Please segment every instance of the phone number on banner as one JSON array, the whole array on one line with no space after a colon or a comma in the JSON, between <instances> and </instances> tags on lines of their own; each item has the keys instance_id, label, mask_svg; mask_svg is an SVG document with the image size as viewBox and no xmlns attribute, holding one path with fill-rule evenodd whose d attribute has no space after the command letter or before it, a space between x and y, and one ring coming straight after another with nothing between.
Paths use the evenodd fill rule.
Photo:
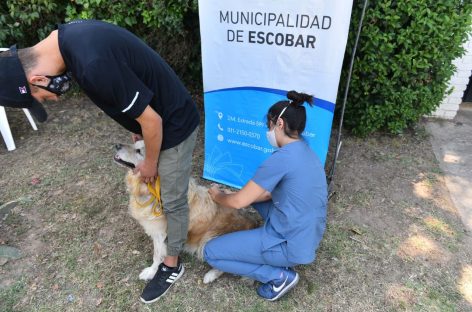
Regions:
<instances>
[{"instance_id":1,"label":"phone number on banner","mask_svg":"<svg viewBox=\"0 0 472 312\"><path fill-rule=\"evenodd\" d=\"M228 134L229 133L234 134L247 137L258 139L260 139L260 134L255 132L248 131L240 129L237 129L229 127L227 129Z\"/></svg>"}]
</instances>

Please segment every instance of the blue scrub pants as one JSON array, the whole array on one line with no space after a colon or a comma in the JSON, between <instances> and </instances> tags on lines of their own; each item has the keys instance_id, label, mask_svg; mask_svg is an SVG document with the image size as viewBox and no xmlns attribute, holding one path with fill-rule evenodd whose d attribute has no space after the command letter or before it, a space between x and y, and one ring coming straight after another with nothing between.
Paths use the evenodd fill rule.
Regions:
<instances>
[{"instance_id":1,"label":"blue scrub pants","mask_svg":"<svg viewBox=\"0 0 472 312\"><path fill-rule=\"evenodd\" d=\"M287 259L286 243L285 242L265 250L262 245L262 236L264 229L261 227L256 229L234 232L220 236L209 241L204 248L204 257L208 264L221 271L247 277L265 283L273 280L280 279L285 268L297 265ZM266 222L267 219L270 202L266 202L253 205Z\"/></svg>"}]
</instances>

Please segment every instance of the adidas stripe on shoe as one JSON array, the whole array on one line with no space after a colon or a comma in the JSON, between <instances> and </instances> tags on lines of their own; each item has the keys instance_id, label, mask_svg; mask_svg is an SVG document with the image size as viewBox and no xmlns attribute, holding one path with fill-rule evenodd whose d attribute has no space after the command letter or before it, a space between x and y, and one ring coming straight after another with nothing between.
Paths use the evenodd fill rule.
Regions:
<instances>
[{"instance_id":1,"label":"adidas stripe on shoe","mask_svg":"<svg viewBox=\"0 0 472 312\"><path fill-rule=\"evenodd\" d=\"M142 293L140 298L142 302L147 303L151 303L156 301L166 293L171 287L183 274L185 270L183 265L179 262L176 268L172 268L167 266L163 263L160 264L158 269L153 279L148 282Z\"/></svg>"}]
</instances>

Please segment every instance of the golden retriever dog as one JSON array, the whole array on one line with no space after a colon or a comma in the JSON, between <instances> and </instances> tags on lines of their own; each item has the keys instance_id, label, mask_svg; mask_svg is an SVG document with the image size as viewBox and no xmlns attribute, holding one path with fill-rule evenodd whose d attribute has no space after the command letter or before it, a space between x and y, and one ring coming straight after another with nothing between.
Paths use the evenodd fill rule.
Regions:
<instances>
[{"instance_id":1,"label":"golden retriever dog","mask_svg":"<svg viewBox=\"0 0 472 312\"><path fill-rule=\"evenodd\" d=\"M236 231L252 229L258 226L257 216L249 211L228 208L217 205L211 198L206 187L197 184L194 179L190 179L188 192L189 214L189 224L187 240L184 248L187 253L195 255L203 261L203 250L206 243L211 239L220 235ZM165 214L159 215L153 211L153 199L147 184L141 182L140 177L129 170L126 179L127 189L130 195L129 212L133 218L138 221L148 235L152 238L154 247L153 264L145 269L140 273L139 278L145 280L152 279L165 256L167 251L165 242L167 226ZM115 144L116 153L114 157L115 162L128 168L132 169L143 159L145 154L143 141L138 141L133 145ZM209 283L220 277L223 272L213 269L204 275L203 283Z\"/></svg>"}]
</instances>

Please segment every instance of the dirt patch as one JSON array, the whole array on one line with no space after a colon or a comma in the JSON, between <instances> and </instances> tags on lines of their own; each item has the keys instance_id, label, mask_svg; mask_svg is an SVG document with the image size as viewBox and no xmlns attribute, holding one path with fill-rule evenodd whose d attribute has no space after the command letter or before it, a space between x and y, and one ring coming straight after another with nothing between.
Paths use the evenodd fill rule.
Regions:
<instances>
[{"instance_id":1,"label":"dirt patch","mask_svg":"<svg viewBox=\"0 0 472 312\"><path fill-rule=\"evenodd\" d=\"M471 237L464 230L444 183L444 178L434 157L428 137L421 125L416 131L398 137L375 135L365 139L345 136L334 182L335 195L330 201L328 227L313 264L296 267L302 278L295 290L280 302L270 303L260 300L255 293L255 286L227 274L212 285L203 285L202 278L209 266L185 254L186 273L173 290L150 308L183 311L383 311L467 311L471 309L470 294ZM18 150L8 152L0 145L0 205L16 199L19 204L0 221L0 243L22 249L24 257L1 266L0 311L147 311L149 307L137 302L144 283L137 278L140 271L152 262L152 243L139 226L128 214L124 179L126 171L112 163L113 144L130 142L128 133L84 98L72 97L62 102L46 105L50 116L48 123L39 125L39 132L32 131L22 111L6 110ZM198 178L203 170L203 116L193 163L194 175L203 185L210 182ZM201 111L202 98L195 98Z\"/></svg>"},{"instance_id":2,"label":"dirt patch","mask_svg":"<svg viewBox=\"0 0 472 312\"><path fill-rule=\"evenodd\" d=\"M405 309L406 307L414 305L416 301L414 290L401 285L392 284L388 289L386 293L386 300L390 303L396 308L401 308Z\"/></svg>"}]
</instances>

